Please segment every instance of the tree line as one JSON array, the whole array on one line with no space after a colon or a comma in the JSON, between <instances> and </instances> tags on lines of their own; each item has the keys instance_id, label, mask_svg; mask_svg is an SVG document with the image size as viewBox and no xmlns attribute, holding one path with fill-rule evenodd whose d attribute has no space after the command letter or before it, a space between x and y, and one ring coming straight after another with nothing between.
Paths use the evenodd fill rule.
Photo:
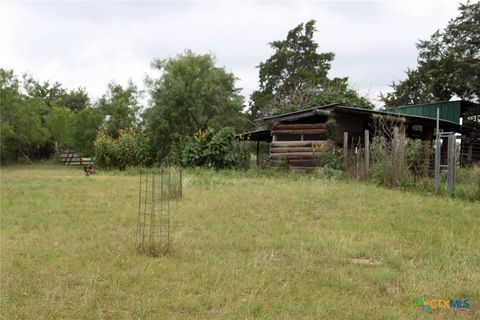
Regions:
<instances>
[{"instance_id":1,"label":"tree line","mask_svg":"<svg viewBox=\"0 0 480 320\"><path fill-rule=\"evenodd\" d=\"M128 165L147 165L163 161L200 163L204 164L233 163L242 156L222 154L230 160L214 159L219 150L213 145L219 141L231 141L235 131L251 129L256 118L332 103L340 103L351 106L372 109L374 104L348 85L348 77L329 77L329 72L335 56L333 52L321 52L314 38L316 21L312 20L290 29L285 39L271 42L273 55L259 64L259 89L251 94L248 105L236 84L237 79L234 74L217 65L213 54L197 54L189 50L168 59L154 59L151 68L161 71L161 77L145 79L147 92L142 92L132 81L125 86L112 82L108 84L105 94L93 102L84 88L68 89L57 82L40 82L27 75L16 75L13 70L0 69L1 140L0 145L2 162L28 158L47 158L53 153L55 141L61 145L74 147L76 151L85 155L94 156L106 167L124 167ZM449 22L446 28L435 32L430 39L418 43L419 54L417 68L407 70L405 80L391 83L392 92L380 95L387 108L406 104L442 101L457 97L478 102L480 86L480 5L467 3L459 6L459 16ZM203 153L198 155L186 154L187 150ZM142 105L146 93L149 101L148 105Z\"/></svg>"}]
</instances>

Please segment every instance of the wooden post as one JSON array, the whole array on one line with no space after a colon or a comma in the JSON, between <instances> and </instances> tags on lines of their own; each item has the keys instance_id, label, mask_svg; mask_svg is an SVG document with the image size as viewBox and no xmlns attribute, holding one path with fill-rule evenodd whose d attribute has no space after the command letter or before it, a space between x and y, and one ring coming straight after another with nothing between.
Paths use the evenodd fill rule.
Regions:
<instances>
[{"instance_id":1,"label":"wooden post","mask_svg":"<svg viewBox=\"0 0 480 320\"><path fill-rule=\"evenodd\" d=\"M438 193L440 185L440 176L441 154L441 142L440 137L439 122L440 112L439 107L437 107L436 114L436 118L435 139L435 160L434 164L435 184L435 191Z\"/></svg>"},{"instance_id":2,"label":"wooden post","mask_svg":"<svg viewBox=\"0 0 480 320\"><path fill-rule=\"evenodd\" d=\"M455 176L455 150L456 138L455 133L451 133L448 138L448 161L447 165L448 169L447 178L447 191L449 195L452 195L454 190Z\"/></svg>"},{"instance_id":3,"label":"wooden post","mask_svg":"<svg viewBox=\"0 0 480 320\"><path fill-rule=\"evenodd\" d=\"M435 167L434 171L435 175L435 191L438 193L440 185L440 176L441 170L440 172L441 160L441 140L439 134L436 134L435 147Z\"/></svg>"},{"instance_id":4,"label":"wooden post","mask_svg":"<svg viewBox=\"0 0 480 320\"><path fill-rule=\"evenodd\" d=\"M55 141L55 146L54 144L55 152L55 158L56 162L59 162L59 154L58 143L59 142Z\"/></svg>"},{"instance_id":5,"label":"wooden post","mask_svg":"<svg viewBox=\"0 0 480 320\"><path fill-rule=\"evenodd\" d=\"M365 178L368 178L369 168L369 155L370 147L369 134L369 130L365 130L364 132L365 136L364 151L365 149Z\"/></svg>"},{"instance_id":6,"label":"wooden post","mask_svg":"<svg viewBox=\"0 0 480 320\"><path fill-rule=\"evenodd\" d=\"M348 166L348 132L344 132L343 147L343 164L344 170L347 170Z\"/></svg>"},{"instance_id":7,"label":"wooden post","mask_svg":"<svg viewBox=\"0 0 480 320\"><path fill-rule=\"evenodd\" d=\"M259 145L260 141L257 141L256 150L256 164L258 168L259 165Z\"/></svg>"},{"instance_id":8,"label":"wooden post","mask_svg":"<svg viewBox=\"0 0 480 320\"><path fill-rule=\"evenodd\" d=\"M394 127L393 130L393 139L392 143L393 151L393 156L394 166L397 167L398 165L399 138L399 129L398 127Z\"/></svg>"},{"instance_id":9,"label":"wooden post","mask_svg":"<svg viewBox=\"0 0 480 320\"><path fill-rule=\"evenodd\" d=\"M472 162L473 150L473 144L471 143L468 144L467 162L469 164L473 163Z\"/></svg>"},{"instance_id":10,"label":"wooden post","mask_svg":"<svg viewBox=\"0 0 480 320\"><path fill-rule=\"evenodd\" d=\"M32 160L21 150L19 149L18 151L22 154L25 159L26 160L31 164L33 164Z\"/></svg>"}]
</instances>

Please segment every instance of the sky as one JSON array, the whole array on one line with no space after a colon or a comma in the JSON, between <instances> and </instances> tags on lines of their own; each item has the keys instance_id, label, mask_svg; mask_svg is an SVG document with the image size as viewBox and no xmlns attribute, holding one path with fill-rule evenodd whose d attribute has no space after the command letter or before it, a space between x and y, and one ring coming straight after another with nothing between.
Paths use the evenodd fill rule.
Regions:
<instances>
[{"instance_id":1,"label":"sky","mask_svg":"<svg viewBox=\"0 0 480 320\"><path fill-rule=\"evenodd\" d=\"M28 73L36 79L42 81L60 82L66 88L84 87L94 100L104 94L110 80L125 85L130 79L142 89L146 75L156 77L160 75L150 67L154 58L166 59L174 57L188 49L198 54L211 53L215 55L217 66L224 67L238 78L237 87L241 88L247 104L250 93L258 88L258 65L273 54L269 42L285 39L288 31L300 23L313 19L317 21L315 39L319 45L319 52L334 52L335 56L329 76L348 77L351 86L380 106L378 94L387 92L392 81L404 79L406 69L415 67L417 55L416 42L421 39L428 39L432 33L445 27L449 20L457 15L458 2L450 0L420 1L403 1L175 1L27 2L0 2L0 67L14 70L18 74Z\"/></svg>"}]
</instances>

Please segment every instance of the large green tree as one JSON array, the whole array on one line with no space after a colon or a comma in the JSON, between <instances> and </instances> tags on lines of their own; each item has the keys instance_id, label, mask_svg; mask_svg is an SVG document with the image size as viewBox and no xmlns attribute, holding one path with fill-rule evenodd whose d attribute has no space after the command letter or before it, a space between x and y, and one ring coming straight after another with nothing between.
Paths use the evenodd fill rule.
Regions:
<instances>
[{"instance_id":1,"label":"large green tree","mask_svg":"<svg viewBox=\"0 0 480 320\"><path fill-rule=\"evenodd\" d=\"M209 128L219 128L238 125L242 117L243 97L239 95L239 90L235 85L236 77L222 68L216 66L214 57L210 54L198 55L188 50L182 54L167 60L154 60L152 65L154 69L161 71L161 76L156 79L147 79L150 89L152 106L144 114L147 129L152 139L157 155L157 159L161 159L169 153L172 145L191 135L200 129L205 130Z\"/></svg>"},{"instance_id":2,"label":"large green tree","mask_svg":"<svg viewBox=\"0 0 480 320\"><path fill-rule=\"evenodd\" d=\"M1 126L0 147L2 160L16 159L20 157L27 157L33 159L39 157L48 157L54 150L54 142L56 141L65 146L74 146L77 151L92 154L93 144L97 129L103 121L103 115L99 108L89 107L89 99L84 89L69 90L65 89L57 82L51 84L47 82L40 83L28 75L16 76L13 70L0 69L0 100Z\"/></svg>"},{"instance_id":3,"label":"large green tree","mask_svg":"<svg viewBox=\"0 0 480 320\"><path fill-rule=\"evenodd\" d=\"M0 142L1 156L3 160L10 158L18 158L18 156L30 156L36 152L42 145L46 143L49 137L49 132L43 124L42 117L48 110L45 104L41 100L24 95L21 89L22 84L14 73L10 70L0 69L0 102L1 124L1 138Z\"/></svg>"},{"instance_id":4,"label":"large green tree","mask_svg":"<svg viewBox=\"0 0 480 320\"><path fill-rule=\"evenodd\" d=\"M93 107L88 107L75 113L73 119L73 138L75 150L86 155L92 156L94 152L94 142L100 127L103 123L104 116L103 115L99 108Z\"/></svg>"},{"instance_id":5,"label":"large green tree","mask_svg":"<svg viewBox=\"0 0 480 320\"><path fill-rule=\"evenodd\" d=\"M62 146L72 146L75 144L74 137L74 126L76 115L76 113L67 108L53 106L49 113L46 116L46 126L50 133L52 140L58 142Z\"/></svg>"},{"instance_id":6,"label":"large green tree","mask_svg":"<svg viewBox=\"0 0 480 320\"><path fill-rule=\"evenodd\" d=\"M23 88L26 95L32 98L40 99L45 104L49 107L57 106L60 107L67 108L73 111L78 111L86 108L90 105L90 100L84 88L81 88L70 90L63 88L61 84L57 82L51 83L48 80L42 83L34 79L28 75L23 75Z\"/></svg>"},{"instance_id":7,"label":"large green tree","mask_svg":"<svg viewBox=\"0 0 480 320\"><path fill-rule=\"evenodd\" d=\"M360 96L357 92L348 86L348 78L338 78L330 79L328 75L334 56L333 52L318 53L318 45L313 38L315 31L315 21L311 20L304 24L300 24L293 29L289 31L285 40L275 41L269 44L274 50L273 55L259 65L259 72L260 88L252 93L251 98L250 113L253 118L311 107L315 105L336 102L367 108L373 108L372 104L365 98Z\"/></svg>"},{"instance_id":8,"label":"large green tree","mask_svg":"<svg viewBox=\"0 0 480 320\"><path fill-rule=\"evenodd\" d=\"M454 97L479 102L480 90L480 2L463 4L459 6L459 16L451 20L445 28L437 31L427 40L418 42L417 47L419 54L417 61L418 66L414 69L408 69L406 73L406 79L398 82L393 82L391 86L393 91L380 97L388 108L408 104L447 101Z\"/></svg>"},{"instance_id":9,"label":"large green tree","mask_svg":"<svg viewBox=\"0 0 480 320\"><path fill-rule=\"evenodd\" d=\"M128 130L134 128L137 122L137 114L141 107L139 101L139 92L136 86L131 82L124 88L120 85L113 82L108 84L107 91L99 100L97 104L99 109L103 114L105 118L105 126L108 135L114 139L118 138L120 134L120 130Z\"/></svg>"}]
</instances>

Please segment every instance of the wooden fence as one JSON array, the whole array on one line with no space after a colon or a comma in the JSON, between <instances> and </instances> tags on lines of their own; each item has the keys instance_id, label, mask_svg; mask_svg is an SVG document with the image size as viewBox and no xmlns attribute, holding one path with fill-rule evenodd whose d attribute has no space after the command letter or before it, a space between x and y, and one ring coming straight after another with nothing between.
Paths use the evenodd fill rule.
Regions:
<instances>
[{"instance_id":1,"label":"wooden fence","mask_svg":"<svg viewBox=\"0 0 480 320\"><path fill-rule=\"evenodd\" d=\"M93 160L89 157L83 157L75 152L73 148L61 148L57 150L56 155L56 162L60 164L67 165L84 165L93 164Z\"/></svg>"}]
</instances>

